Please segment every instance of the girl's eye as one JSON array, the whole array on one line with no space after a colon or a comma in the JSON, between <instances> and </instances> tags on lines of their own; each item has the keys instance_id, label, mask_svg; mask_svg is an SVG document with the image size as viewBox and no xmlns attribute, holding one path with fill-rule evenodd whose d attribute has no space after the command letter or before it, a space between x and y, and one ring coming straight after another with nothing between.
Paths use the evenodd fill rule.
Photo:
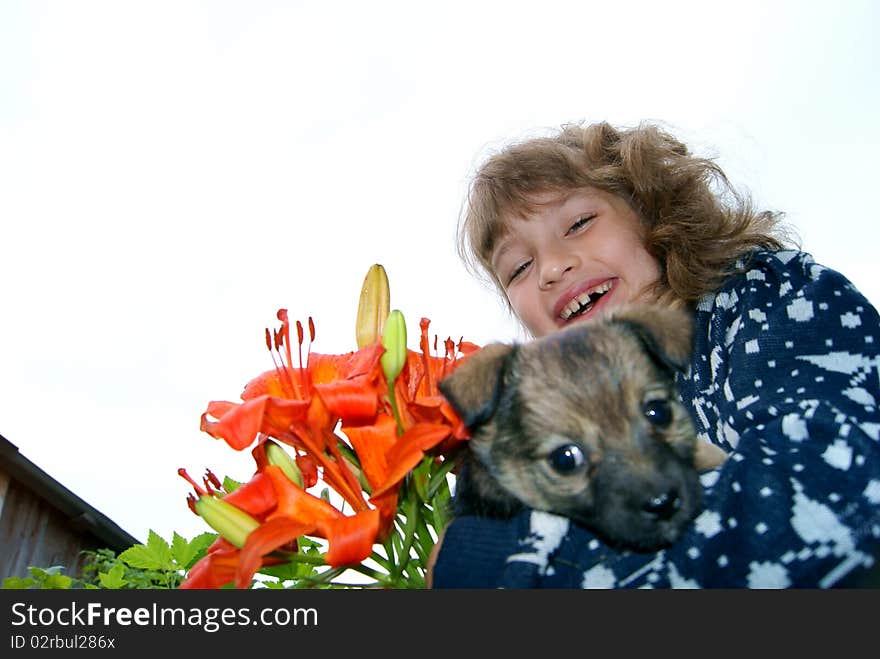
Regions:
<instances>
[{"instance_id":1,"label":"girl's eye","mask_svg":"<svg viewBox=\"0 0 880 659\"><path fill-rule=\"evenodd\" d=\"M525 271L529 265L531 261L526 261L515 268L508 278L508 285L511 283Z\"/></svg>"},{"instance_id":2,"label":"girl's eye","mask_svg":"<svg viewBox=\"0 0 880 659\"><path fill-rule=\"evenodd\" d=\"M580 230L596 217L595 213L590 215L586 215L580 218L572 224L567 231L565 235L570 235Z\"/></svg>"}]
</instances>

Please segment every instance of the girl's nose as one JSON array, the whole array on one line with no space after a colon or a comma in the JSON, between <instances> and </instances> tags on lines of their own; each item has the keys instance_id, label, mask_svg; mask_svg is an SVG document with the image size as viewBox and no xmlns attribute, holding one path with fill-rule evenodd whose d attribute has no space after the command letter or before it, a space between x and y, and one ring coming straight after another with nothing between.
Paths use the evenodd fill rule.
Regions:
<instances>
[{"instance_id":1,"label":"girl's nose","mask_svg":"<svg viewBox=\"0 0 880 659\"><path fill-rule=\"evenodd\" d=\"M547 289L563 279L568 272L574 269L577 264L577 257L573 254L565 252L552 255L548 258L545 258L540 270L539 279L539 285L542 290Z\"/></svg>"}]
</instances>

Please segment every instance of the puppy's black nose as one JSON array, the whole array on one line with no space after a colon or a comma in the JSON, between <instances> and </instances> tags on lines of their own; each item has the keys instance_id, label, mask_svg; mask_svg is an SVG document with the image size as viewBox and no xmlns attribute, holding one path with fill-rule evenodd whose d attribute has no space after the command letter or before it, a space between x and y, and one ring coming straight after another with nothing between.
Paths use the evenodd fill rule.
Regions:
<instances>
[{"instance_id":1,"label":"puppy's black nose","mask_svg":"<svg viewBox=\"0 0 880 659\"><path fill-rule=\"evenodd\" d=\"M681 501L678 493L674 488L665 493L650 498L642 507L643 511L662 520L667 520L671 518L681 506Z\"/></svg>"}]
</instances>

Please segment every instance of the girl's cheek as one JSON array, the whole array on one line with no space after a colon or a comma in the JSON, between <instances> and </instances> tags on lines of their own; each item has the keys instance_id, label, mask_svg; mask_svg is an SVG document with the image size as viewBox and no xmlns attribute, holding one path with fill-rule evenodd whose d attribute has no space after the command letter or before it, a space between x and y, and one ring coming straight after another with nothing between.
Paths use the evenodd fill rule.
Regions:
<instances>
[{"instance_id":1,"label":"girl's cheek","mask_svg":"<svg viewBox=\"0 0 880 659\"><path fill-rule=\"evenodd\" d=\"M527 324L528 320L528 310L522 303L520 296L507 293L507 303L522 324Z\"/></svg>"}]
</instances>

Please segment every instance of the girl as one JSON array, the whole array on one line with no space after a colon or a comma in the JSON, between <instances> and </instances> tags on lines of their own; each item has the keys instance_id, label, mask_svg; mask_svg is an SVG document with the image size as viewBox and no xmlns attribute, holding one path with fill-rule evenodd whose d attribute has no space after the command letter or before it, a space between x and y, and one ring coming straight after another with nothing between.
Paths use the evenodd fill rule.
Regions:
<instances>
[{"instance_id":1,"label":"girl","mask_svg":"<svg viewBox=\"0 0 880 659\"><path fill-rule=\"evenodd\" d=\"M655 302L686 307L695 315L695 345L689 371L679 378L680 393L703 440L713 442L731 453L723 467L704 475L705 508L676 545L654 554L616 551L568 520L528 509L510 521L461 516L451 522L438 546L432 577L434 587L613 587L819 587L867 585L880 547L880 320L874 307L841 274L815 263L809 254L791 249L777 213L754 211L713 162L693 156L685 145L653 124L623 129L603 124L565 126L553 136L515 144L486 160L472 181L460 231L461 254L471 267L490 278L526 329L536 338L631 302Z\"/></svg>"}]
</instances>

